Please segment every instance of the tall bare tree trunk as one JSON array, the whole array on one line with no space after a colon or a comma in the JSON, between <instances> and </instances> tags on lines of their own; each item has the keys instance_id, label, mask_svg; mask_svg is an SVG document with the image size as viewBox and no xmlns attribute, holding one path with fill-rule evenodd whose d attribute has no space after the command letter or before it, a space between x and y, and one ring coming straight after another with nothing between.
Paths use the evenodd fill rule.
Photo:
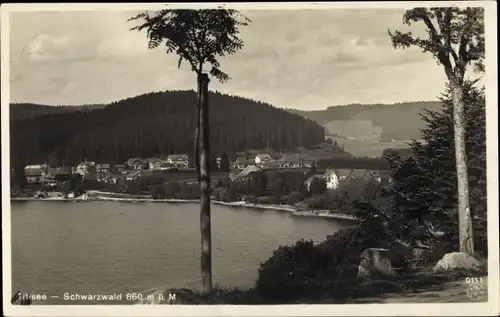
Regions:
<instances>
[{"instance_id":1,"label":"tall bare tree trunk","mask_svg":"<svg viewBox=\"0 0 500 317\"><path fill-rule=\"evenodd\" d=\"M453 80L451 80L454 126L455 148L458 189L458 206L459 228L459 251L473 256L474 250L472 220L469 201L469 188L468 181L467 160L465 144L465 123L464 112L463 89L462 85Z\"/></svg>"},{"instance_id":2,"label":"tall bare tree trunk","mask_svg":"<svg viewBox=\"0 0 500 317\"><path fill-rule=\"evenodd\" d=\"M199 123L200 143L200 182L201 196L200 203L201 207L200 218L201 240L201 255L202 293L207 294L212 292L211 250L211 224L209 188L210 179L209 174L209 111L208 88L209 78L207 74L203 73L199 75L200 107L200 119Z\"/></svg>"},{"instance_id":3,"label":"tall bare tree trunk","mask_svg":"<svg viewBox=\"0 0 500 317\"><path fill-rule=\"evenodd\" d=\"M197 106L196 110L197 114L197 118L195 132L194 140L195 152L194 159L195 163L196 175L199 183L201 179L200 174L200 155L199 151L200 145L200 129L201 111L202 105L201 107L202 97L202 86L200 78L199 77L201 76L198 76L197 91Z\"/></svg>"}]
</instances>

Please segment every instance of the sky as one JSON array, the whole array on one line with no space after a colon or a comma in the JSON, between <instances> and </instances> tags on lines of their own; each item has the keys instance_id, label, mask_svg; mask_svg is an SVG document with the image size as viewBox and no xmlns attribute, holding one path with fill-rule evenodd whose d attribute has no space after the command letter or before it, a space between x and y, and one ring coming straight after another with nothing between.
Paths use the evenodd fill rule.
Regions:
<instances>
[{"instance_id":1,"label":"sky","mask_svg":"<svg viewBox=\"0 0 500 317\"><path fill-rule=\"evenodd\" d=\"M232 79L223 85L212 79L209 89L267 102L277 107L311 110L323 109L329 106L357 103L390 103L408 101L436 100L444 89L445 79L444 70L430 56L416 49L396 50L391 45L387 29L409 30L402 23L403 9L325 9L319 10L262 10L240 11L253 21L240 32L245 47L235 54L221 59L222 68ZM176 55L166 55L164 49L148 50L146 33L130 31L137 21L127 21L136 11L56 11L52 12L10 12L10 102L29 102L53 105L72 105L106 103L154 91L196 89L196 78L186 63L178 70ZM411 28L418 31L418 26Z\"/></svg>"}]
</instances>

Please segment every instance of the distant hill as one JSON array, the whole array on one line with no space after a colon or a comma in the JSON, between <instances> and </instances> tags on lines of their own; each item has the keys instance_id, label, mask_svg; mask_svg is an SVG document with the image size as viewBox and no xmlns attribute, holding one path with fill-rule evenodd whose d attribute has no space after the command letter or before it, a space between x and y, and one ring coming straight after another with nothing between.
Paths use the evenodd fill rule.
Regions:
<instances>
[{"instance_id":1,"label":"distant hill","mask_svg":"<svg viewBox=\"0 0 500 317\"><path fill-rule=\"evenodd\" d=\"M39 116L48 114L67 113L79 111L90 111L103 108L107 105L103 104L88 105L80 106L52 106L29 103L15 103L10 105L10 119L13 120L21 119L32 118Z\"/></svg>"},{"instance_id":2,"label":"distant hill","mask_svg":"<svg viewBox=\"0 0 500 317\"><path fill-rule=\"evenodd\" d=\"M11 161L19 166L39 163L47 161L54 165L64 164L69 165L77 164L86 158L100 162L121 163L131 157L149 157L162 154L177 153L187 153L192 157L194 150L194 135L196 123L196 93L192 91L168 91L147 94L114 102L108 105L89 105L78 107L54 107L39 105L11 104ZM210 93L210 134L211 152L215 155L225 152L229 153L243 150L270 147L281 150L302 146L307 147L324 141L324 129L316 122L274 107L266 103L219 93Z\"/></svg>"},{"instance_id":3,"label":"distant hill","mask_svg":"<svg viewBox=\"0 0 500 317\"><path fill-rule=\"evenodd\" d=\"M424 109L437 110L441 108L441 102L435 101L424 101L422 102L408 102L392 104L374 104L370 105L354 104L342 106L332 106L324 110L310 111L306 111L291 109L286 109L289 111L315 121L325 127L330 135L337 135L343 137L349 137L388 141L393 139L397 141L401 140L420 139L420 129L424 124L419 115Z\"/></svg>"}]
</instances>

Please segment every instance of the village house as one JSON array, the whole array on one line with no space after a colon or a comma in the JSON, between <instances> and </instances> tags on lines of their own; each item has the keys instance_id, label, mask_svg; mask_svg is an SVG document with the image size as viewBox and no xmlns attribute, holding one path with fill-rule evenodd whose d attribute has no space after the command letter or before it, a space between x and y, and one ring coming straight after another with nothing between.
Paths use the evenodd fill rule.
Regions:
<instances>
[{"instance_id":1,"label":"village house","mask_svg":"<svg viewBox=\"0 0 500 317\"><path fill-rule=\"evenodd\" d=\"M141 170L147 167L148 167L148 165L143 159L139 158L131 158L127 160L126 164L125 164L128 169L137 170Z\"/></svg>"},{"instance_id":2,"label":"village house","mask_svg":"<svg viewBox=\"0 0 500 317\"><path fill-rule=\"evenodd\" d=\"M96 167L96 171L99 173L105 173L110 172L110 164L106 163L102 163L104 164L97 164Z\"/></svg>"},{"instance_id":3,"label":"village house","mask_svg":"<svg viewBox=\"0 0 500 317\"><path fill-rule=\"evenodd\" d=\"M44 180L47 183L62 182L66 181L70 179L72 174L72 171L70 167L58 167L54 168L50 167L47 170Z\"/></svg>"},{"instance_id":4,"label":"village house","mask_svg":"<svg viewBox=\"0 0 500 317\"><path fill-rule=\"evenodd\" d=\"M178 167L173 164L165 162L164 162L156 169L159 171L163 171L174 170L178 168Z\"/></svg>"},{"instance_id":5,"label":"village house","mask_svg":"<svg viewBox=\"0 0 500 317\"><path fill-rule=\"evenodd\" d=\"M26 180L28 184L34 184L41 183L44 176L45 175L46 167L45 165L29 165L24 168L24 175Z\"/></svg>"},{"instance_id":6,"label":"village house","mask_svg":"<svg viewBox=\"0 0 500 317\"><path fill-rule=\"evenodd\" d=\"M359 179L368 180L374 180L380 182L384 179L390 181L390 177L386 173L379 171L371 171L363 169L327 169L324 175L326 180L328 189L334 189L338 187L340 181L345 180Z\"/></svg>"},{"instance_id":7,"label":"village house","mask_svg":"<svg viewBox=\"0 0 500 317\"><path fill-rule=\"evenodd\" d=\"M177 168L177 166L171 163L168 163L166 159L157 158L153 158L149 160L148 165L148 166L151 171L162 171L171 170Z\"/></svg>"},{"instance_id":8,"label":"village house","mask_svg":"<svg viewBox=\"0 0 500 317\"><path fill-rule=\"evenodd\" d=\"M133 181L140 177L141 173L139 170L135 170L135 171L130 172L126 174L125 179L128 181Z\"/></svg>"},{"instance_id":9,"label":"village house","mask_svg":"<svg viewBox=\"0 0 500 317\"><path fill-rule=\"evenodd\" d=\"M115 164L111 167L111 171L114 172L121 173L125 171L125 165L123 164Z\"/></svg>"},{"instance_id":10,"label":"village house","mask_svg":"<svg viewBox=\"0 0 500 317\"><path fill-rule=\"evenodd\" d=\"M300 153L284 153L281 158L276 161L278 167L283 169L290 168L299 168L303 167L303 160Z\"/></svg>"},{"instance_id":11,"label":"village house","mask_svg":"<svg viewBox=\"0 0 500 317\"><path fill-rule=\"evenodd\" d=\"M249 149L251 150L247 150L247 155L252 157L256 157L260 152L261 154L261 150Z\"/></svg>"},{"instance_id":12,"label":"village house","mask_svg":"<svg viewBox=\"0 0 500 317\"><path fill-rule=\"evenodd\" d=\"M34 198L44 198L42 199L49 198L64 197L64 194L60 192L54 191L40 191L40 190L36 192L35 191Z\"/></svg>"},{"instance_id":13,"label":"village house","mask_svg":"<svg viewBox=\"0 0 500 317\"><path fill-rule=\"evenodd\" d=\"M279 165L273 160L268 162L262 163L258 165L259 167L260 168L264 170L273 169L278 169L279 167Z\"/></svg>"},{"instance_id":14,"label":"village house","mask_svg":"<svg viewBox=\"0 0 500 317\"><path fill-rule=\"evenodd\" d=\"M81 176L85 176L86 174L90 172L94 172L96 168L96 166L95 162L93 162L85 160L85 161L80 163L76 168L76 173L80 174Z\"/></svg>"},{"instance_id":15,"label":"village house","mask_svg":"<svg viewBox=\"0 0 500 317\"><path fill-rule=\"evenodd\" d=\"M325 180L326 180L327 188L328 189L330 190L335 189L338 187L340 181L347 179L351 173L351 169L327 169L324 174Z\"/></svg>"},{"instance_id":16,"label":"village house","mask_svg":"<svg viewBox=\"0 0 500 317\"><path fill-rule=\"evenodd\" d=\"M96 179L100 182L108 184L117 184L120 177L111 175L97 175L98 179Z\"/></svg>"},{"instance_id":17,"label":"village house","mask_svg":"<svg viewBox=\"0 0 500 317\"><path fill-rule=\"evenodd\" d=\"M177 167L180 168L188 168L189 166L189 158L187 154L172 154L167 157L166 163L172 164Z\"/></svg>"},{"instance_id":18,"label":"village house","mask_svg":"<svg viewBox=\"0 0 500 317\"><path fill-rule=\"evenodd\" d=\"M254 163L245 157L239 157L231 164L234 169L242 170L246 168L248 166Z\"/></svg>"},{"instance_id":19,"label":"village house","mask_svg":"<svg viewBox=\"0 0 500 317\"><path fill-rule=\"evenodd\" d=\"M256 155L250 154L246 157L249 162L249 165L254 165L255 163Z\"/></svg>"},{"instance_id":20,"label":"village house","mask_svg":"<svg viewBox=\"0 0 500 317\"><path fill-rule=\"evenodd\" d=\"M271 156L269 154L263 153L265 154L260 154L256 155L255 159L254 161L256 165L264 164L269 162L273 160Z\"/></svg>"},{"instance_id":21,"label":"village house","mask_svg":"<svg viewBox=\"0 0 500 317\"><path fill-rule=\"evenodd\" d=\"M232 181L236 181L240 182L248 180L251 175L251 173L257 172L261 170L260 168L254 165L248 165L248 166L238 173L231 173L229 176Z\"/></svg>"},{"instance_id":22,"label":"village house","mask_svg":"<svg viewBox=\"0 0 500 317\"><path fill-rule=\"evenodd\" d=\"M149 158L148 166L150 170L156 170L160 168L165 162L165 161L159 158L151 158L150 160Z\"/></svg>"}]
</instances>

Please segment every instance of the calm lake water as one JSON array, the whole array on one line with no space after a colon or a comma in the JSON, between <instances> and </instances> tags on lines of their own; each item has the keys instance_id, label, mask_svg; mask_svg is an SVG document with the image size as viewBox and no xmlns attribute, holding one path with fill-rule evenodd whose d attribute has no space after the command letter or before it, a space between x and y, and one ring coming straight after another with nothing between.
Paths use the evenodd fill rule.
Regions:
<instances>
[{"instance_id":1,"label":"calm lake water","mask_svg":"<svg viewBox=\"0 0 500 317\"><path fill-rule=\"evenodd\" d=\"M142 292L168 287L183 287L196 288L200 283L200 258L199 204L174 204L158 203L138 204L114 202L94 202L78 203L56 202L12 202L12 290L47 294L49 300L33 304L95 304L95 301L64 301L63 296L66 292L84 294L122 293ZM238 287L250 286L256 281L258 264L271 256L274 249L283 244L291 244L302 238L319 242L326 236L350 225L348 222L306 217L294 217L285 212L268 211L212 205L212 255L214 284ZM123 304L132 302L122 302L104 302L108 304ZM61 296L56 299L49 296Z\"/></svg>"}]
</instances>

